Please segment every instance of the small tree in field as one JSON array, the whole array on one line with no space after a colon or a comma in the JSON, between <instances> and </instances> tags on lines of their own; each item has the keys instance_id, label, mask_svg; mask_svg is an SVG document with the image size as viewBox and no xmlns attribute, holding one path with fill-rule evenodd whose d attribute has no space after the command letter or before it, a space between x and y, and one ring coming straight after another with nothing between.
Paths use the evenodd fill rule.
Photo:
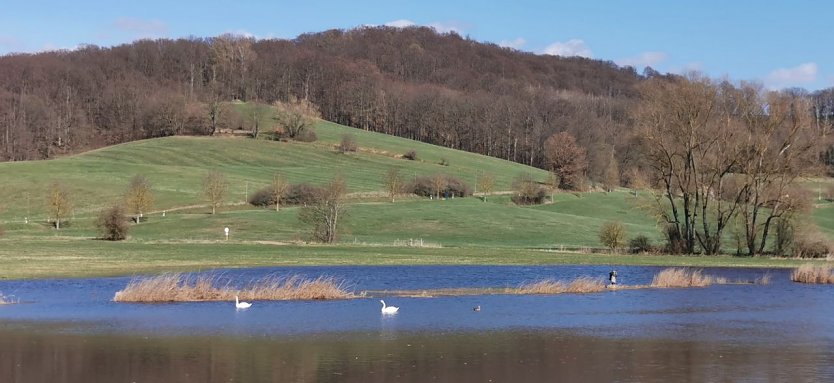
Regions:
<instances>
[{"instance_id":1,"label":"small tree in field","mask_svg":"<svg viewBox=\"0 0 834 383\"><path fill-rule=\"evenodd\" d=\"M124 210L120 205L117 204L103 211L99 216L96 225L98 227L103 239L113 241L124 240L127 236L130 227L126 216Z\"/></svg>"},{"instance_id":2,"label":"small tree in field","mask_svg":"<svg viewBox=\"0 0 834 383\"><path fill-rule=\"evenodd\" d=\"M626 240L626 232L624 226L619 222L608 222L602 226L599 236L601 243L613 251L615 251L624 245Z\"/></svg>"},{"instance_id":3,"label":"small tree in field","mask_svg":"<svg viewBox=\"0 0 834 383\"><path fill-rule=\"evenodd\" d=\"M226 177L220 171L212 170L203 178L203 189L204 195L212 208L212 214L216 214L216 210L222 203L228 188L228 183Z\"/></svg>"},{"instance_id":4,"label":"small tree in field","mask_svg":"<svg viewBox=\"0 0 834 383\"><path fill-rule=\"evenodd\" d=\"M47 207L50 217L54 219L55 227L56 229L60 229L62 220L69 216L72 210L72 204L69 193L64 185L58 182L53 182L48 190L47 199Z\"/></svg>"},{"instance_id":5,"label":"small tree in field","mask_svg":"<svg viewBox=\"0 0 834 383\"><path fill-rule=\"evenodd\" d=\"M438 199L441 199L441 194L446 188L448 184L446 176L440 174L436 174L432 176L430 182L431 182L432 190Z\"/></svg>"},{"instance_id":6,"label":"small tree in field","mask_svg":"<svg viewBox=\"0 0 834 383\"><path fill-rule=\"evenodd\" d=\"M143 175L136 175L131 180L124 197L125 201L130 213L134 215L136 223L139 223L141 218L146 211L150 210L154 202L154 198L151 184L147 177Z\"/></svg>"},{"instance_id":7,"label":"small tree in field","mask_svg":"<svg viewBox=\"0 0 834 383\"><path fill-rule=\"evenodd\" d=\"M276 120L277 124L276 128L276 132L291 139L296 140L303 139L305 135L309 136L311 133L316 120L320 118L320 114L315 105L305 100L292 99L288 102L276 102L274 106L277 112Z\"/></svg>"},{"instance_id":8,"label":"small tree in field","mask_svg":"<svg viewBox=\"0 0 834 383\"><path fill-rule=\"evenodd\" d=\"M387 192L393 204L395 201L395 197L402 192L405 186L405 183L402 177L398 168L393 168L388 170L385 176L383 181Z\"/></svg>"},{"instance_id":9,"label":"small tree in field","mask_svg":"<svg viewBox=\"0 0 834 383\"><path fill-rule=\"evenodd\" d=\"M347 208L346 200L347 188L345 180L338 176L323 187L316 190L314 200L299 211L299 220L312 226L312 235L315 240L325 243L334 243L338 238L339 224L346 214Z\"/></svg>"},{"instance_id":10,"label":"small tree in field","mask_svg":"<svg viewBox=\"0 0 834 383\"><path fill-rule=\"evenodd\" d=\"M488 195L493 191L495 180L495 176L489 173L485 173L478 176L477 182L477 186L478 190L480 190L483 195L483 201L486 202Z\"/></svg>"},{"instance_id":11,"label":"small tree in field","mask_svg":"<svg viewBox=\"0 0 834 383\"><path fill-rule=\"evenodd\" d=\"M356 152L358 147L355 137L351 134L346 134L342 136L340 143L338 147L339 152L343 154L350 152Z\"/></svg>"},{"instance_id":12,"label":"small tree in field","mask_svg":"<svg viewBox=\"0 0 834 383\"><path fill-rule=\"evenodd\" d=\"M271 190L273 197L275 201L276 213L280 210L281 199L283 196L289 185L279 174L274 174L271 184Z\"/></svg>"}]
</instances>

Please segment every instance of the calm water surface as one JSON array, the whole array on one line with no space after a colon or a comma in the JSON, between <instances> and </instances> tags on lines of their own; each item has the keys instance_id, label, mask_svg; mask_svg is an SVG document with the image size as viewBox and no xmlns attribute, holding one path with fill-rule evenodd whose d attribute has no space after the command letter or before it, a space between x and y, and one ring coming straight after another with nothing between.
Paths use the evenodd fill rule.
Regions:
<instances>
[{"instance_id":1,"label":"calm water surface","mask_svg":"<svg viewBox=\"0 0 834 383\"><path fill-rule=\"evenodd\" d=\"M377 298L322 302L255 302L250 310L237 311L230 302L151 304L112 303L113 294L124 287L130 278L17 281L0 281L0 292L21 299L21 304L0 306L0 382L123 382L378 381L518 382L529 381L834 381L834 288L790 283L787 270L735 269L707 269L703 272L736 280L752 280L767 272L773 277L770 285L727 285L696 289L641 289L582 295L529 296L479 296L428 298L388 298L385 302L402 307L398 315L382 317ZM545 278L570 279L583 275L604 277L610 269L590 266L413 266L405 267L331 267L269 268L211 271L236 284L275 274L329 275L344 279L356 290L427 289L450 287L504 287ZM618 267L620 284L647 284L660 269L648 267ZM480 313L471 309L480 304Z\"/></svg>"}]
</instances>

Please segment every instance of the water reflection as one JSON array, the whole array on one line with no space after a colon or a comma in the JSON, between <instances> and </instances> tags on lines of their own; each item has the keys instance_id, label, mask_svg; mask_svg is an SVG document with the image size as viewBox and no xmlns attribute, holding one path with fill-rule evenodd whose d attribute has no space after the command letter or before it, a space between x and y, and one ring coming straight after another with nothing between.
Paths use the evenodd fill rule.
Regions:
<instances>
[{"instance_id":1,"label":"water reflection","mask_svg":"<svg viewBox=\"0 0 834 383\"><path fill-rule=\"evenodd\" d=\"M832 381L834 369L829 363L834 354L830 345L821 349L819 344L763 345L752 348L748 345L690 340L607 338L548 331L526 331L455 333L406 333L334 334L323 336L279 338L179 337L149 337L65 334L48 329L11 330L7 325L0 333L0 381L25 383L34 382L300 382L314 381L365 382L440 382L651 381Z\"/></svg>"},{"instance_id":2,"label":"water reflection","mask_svg":"<svg viewBox=\"0 0 834 383\"><path fill-rule=\"evenodd\" d=\"M0 382L97 382L346 381L350 382L421 381L480 382L573 381L834 381L834 306L830 287L789 283L786 270L771 270L772 285L727 285L698 289L662 289L628 290L581 295L533 296L471 296L432 298L385 298L387 304L401 307L397 315L383 316L378 298L322 302L258 302L249 310L235 310L233 302L154 304L119 304L110 300L127 283L128 278L22 281L0 281L0 290L30 303L0 307ZM339 267L230 270L222 272L231 279L245 281L273 273L297 273L307 276L332 275L352 282L358 290L425 289L456 287L504 287L542 278L571 279L581 275L607 275L607 267L579 266L509 267L473 266L428 266L424 267ZM617 267L621 284L648 284L658 267ZM755 279L766 271L751 269L707 269L705 273L735 279Z\"/></svg>"}]
</instances>

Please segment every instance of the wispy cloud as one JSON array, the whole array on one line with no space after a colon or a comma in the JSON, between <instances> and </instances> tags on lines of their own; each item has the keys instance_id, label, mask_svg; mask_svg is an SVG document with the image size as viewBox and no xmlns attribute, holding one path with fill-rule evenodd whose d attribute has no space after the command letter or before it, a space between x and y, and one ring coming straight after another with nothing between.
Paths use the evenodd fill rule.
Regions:
<instances>
[{"instance_id":1,"label":"wispy cloud","mask_svg":"<svg viewBox=\"0 0 834 383\"><path fill-rule=\"evenodd\" d=\"M767 87L771 89L779 89L787 87L808 85L816 81L818 73L818 68L816 63L811 62L804 63L792 68L779 68L771 72L765 77L764 82Z\"/></svg>"},{"instance_id":2,"label":"wispy cloud","mask_svg":"<svg viewBox=\"0 0 834 383\"><path fill-rule=\"evenodd\" d=\"M583 40L579 39L571 39L566 42L555 42L547 46L542 52L543 53L549 55L554 55L567 57L572 56L576 56L588 58L593 57L592 52Z\"/></svg>"},{"instance_id":3,"label":"wispy cloud","mask_svg":"<svg viewBox=\"0 0 834 383\"><path fill-rule=\"evenodd\" d=\"M391 21L384 24L384 25L389 27L404 28L417 25L416 24L416 23L410 20L404 19L400 19L392 21Z\"/></svg>"},{"instance_id":4,"label":"wispy cloud","mask_svg":"<svg viewBox=\"0 0 834 383\"><path fill-rule=\"evenodd\" d=\"M667 54L663 52L653 51L647 51L635 56L622 59L616 61L617 64L623 66L631 66L635 68L654 67L668 58Z\"/></svg>"},{"instance_id":5,"label":"wispy cloud","mask_svg":"<svg viewBox=\"0 0 834 383\"><path fill-rule=\"evenodd\" d=\"M520 49L526 44L526 40L523 38L517 38L513 40L503 40L498 43L499 46L507 48Z\"/></svg>"},{"instance_id":6,"label":"wispy cloud","mask_svg":"<svg viewBox=\"0 0 834 383\"><path fill-rule=\"evenodd\" d=\"M127 33L136 38L157 38L165 36L168 31L168 27L164 22L157 20L145 20L136 18L122 17L113 22L113 27L120 31Z\"/></svg>"}]
</instances>

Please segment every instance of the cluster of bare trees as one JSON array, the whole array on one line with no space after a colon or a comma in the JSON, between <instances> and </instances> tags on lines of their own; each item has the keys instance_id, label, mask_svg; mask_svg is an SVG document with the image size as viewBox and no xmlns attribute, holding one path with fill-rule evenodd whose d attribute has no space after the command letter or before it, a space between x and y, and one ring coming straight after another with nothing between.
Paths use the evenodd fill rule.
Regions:
<instances>
[{"instance_id":1,"label":"cluster of bare trees","mask_svg":"<svg viewBox=\"0 0 834 383\"><path fill-rule=\"evenodd\" d=\"M657 194L658 215L667 226L669 250L674 252L715 254L721 251L726 228L739 229L748 254L763 254L774 225L803 206L804 195L796 188L796 181L800 176L813 174L829 129L819 129L813 120L812 104L808 98L790 91L766 91L752 84L733 85L726 82L719 83L694 75L686 78L648 80L640 86L643 101L634 116L639 126L636 136L641 142L640 148L651 179L663 192Z\"/></svg>"},{"instance_id":2,"label":"cluster of bare trees","mask_svg":"<svg viewBox=\"0 0 834 383\"><path fill-rule=\"evenodd\" d=\"M0 57L0 160L38 159L131 140L179 134L213 134L222 129L242 128L261 132L260 116L239 116L226 101L257 101L290 110L301 108L335 122L544 167L543 142L554 133L569 131L588 152L589 178L600 176L611 154L596 149L618 147L617 159L624 162L628 156L625 143L616 142L616 132L629 129L628 112L637 96L633 85L641 80L634 70L595 60L534 55L468 40L455 34L439 34L428 28L401 29L380 27L302 35L294 40L260 40L228 35L207 39L145 40L110 48L89 46L76 50ZM309 123L304 114L287 113L278 126L289 136L303 135Z\"/></svg>"}]
</instances>

